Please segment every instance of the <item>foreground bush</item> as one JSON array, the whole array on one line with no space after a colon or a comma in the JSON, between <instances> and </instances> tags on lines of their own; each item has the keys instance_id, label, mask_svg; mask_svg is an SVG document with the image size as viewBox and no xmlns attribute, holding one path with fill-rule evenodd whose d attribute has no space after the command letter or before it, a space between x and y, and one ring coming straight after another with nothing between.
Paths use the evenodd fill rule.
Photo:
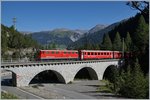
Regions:
<instances>
[{"instance_id":1,"label":"foreground bush","mask_svg":"<svg viewBox=\"0 0 150 100\"><path fill-rule=\"evenodd\" d=\"M107 88L108 86L114 93L119 94L120 94L125 97L132 98L144 99L148 99L149 97L149 78L147 74L146 78L140 68L140 66L138 62L138 59L134 65L134 67L135 68L131 69L130 66L128 66L127 71L122 70L121 73L116 72L113 74L116 74L114 78L113 77L114 81L107 84Z\"/></svg>"},{"instance_id":2,"label":"foreground bush","mask_svg":"<svg viewBox=\"0 0 150 100\"><path fill-rule=\"evenodd\" d=\"M1 92L1 99L18 99L16 96L9 93Z\"/></svg>"}]
</instances>

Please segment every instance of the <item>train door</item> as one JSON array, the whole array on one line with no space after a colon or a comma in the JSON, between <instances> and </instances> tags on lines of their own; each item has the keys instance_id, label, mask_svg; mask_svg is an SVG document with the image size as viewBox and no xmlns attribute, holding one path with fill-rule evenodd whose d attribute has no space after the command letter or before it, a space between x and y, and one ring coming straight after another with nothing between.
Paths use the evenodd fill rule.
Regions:
<instances>
[{"instance_id":1,"label":"train door","mask_svg":"<svg viewBox=\"0 0 150 100\"><path fill-rule=\"evenodd\" d=\"M84 57L84 52L81 52L81 58L83 61Z\"/></svg>"},{"instance_id":2,"label":"train door","mask_svg":"<svg viewBox=\"0 0 150 100\"><path fill-rule=\"evenodd\" d=\"M115 52L113 50L113 59L115 59Z\"/></svg>"},{"instance_id":3,"label":"train door","mask_svg":"<svg viewBox=\"0 0 150 100\"><path fill-rule=\"evenodd\" d=\"M82 60L81 57L81 50L78 50L78 59L81 60Z\"/></svg>"},{"instance_id":4,"label":"train door","mask_svg":"<svg viewBox=\"0 0 150 100\"><path fill-rule=\"evenodd\" d=\"M81 50L79 50L79 60L83 60L84 59L84 55L82 54L85 53Z\"/></svg>"}]
</instances>

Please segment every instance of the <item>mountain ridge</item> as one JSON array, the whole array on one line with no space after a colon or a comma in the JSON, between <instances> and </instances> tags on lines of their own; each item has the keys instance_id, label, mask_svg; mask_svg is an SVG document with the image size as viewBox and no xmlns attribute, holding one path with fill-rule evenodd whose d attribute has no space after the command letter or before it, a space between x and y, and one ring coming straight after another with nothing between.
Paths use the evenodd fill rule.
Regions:
<instances>
[{"instance_id":1,"label":"mountain ridge","mask_svg":"<svg viewBox=\"0 0 150 100\"><path fill-rule=\"evenodd\" d=\"M113 29L121 23L125 22L126 21L128 20L126 19L124 19L120 21L112 24L102 29L98 30L95 32L91 34L86 33L84 36L85 37L83 37L71 44L66 48L71 49L73 49L83 47L83 45L87 42L92 44L96 44L99 43L100 44L102 42L103 36L106 32L107 33Z\"/></svg>"},{"instance_id":2,"label":"mountain ridge","mask_svg":"<svg viewBox=\"0 0 150 100\"><path fill-rule=\"evenodd\" d=\"M112 24L111 25L107 25L99 24L95 25L95 26L88 30L75 29L73 30L74 29L62 28L57 28L49 31L45 31L35 32L31 33L33 39L34 39L40 43L40 44L45 45L52 43L55 43L59 45L63 45L67 48L70 49L74 49L79 46L83 46L85 43L85 41L86 39L93 44L97 43L101 44L100 43L102 40L104 34L107 33L118 25L126 20L126 19Z\"/></svg>"}]
</instances>

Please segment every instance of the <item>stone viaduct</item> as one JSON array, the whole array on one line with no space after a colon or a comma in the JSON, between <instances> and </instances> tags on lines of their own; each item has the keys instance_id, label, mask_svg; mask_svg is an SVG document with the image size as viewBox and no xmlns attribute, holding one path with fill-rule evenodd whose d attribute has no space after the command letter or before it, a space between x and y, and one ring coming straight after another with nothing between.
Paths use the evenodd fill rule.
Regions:
<instances>
[{"instance_id":1,"label":"stone viaduct","mask_svg":"<svg viewBox=\"0 0 150 100\"><path fill-rule=\"evenodd\" d=\"M87 61L67 61L55 62L51 62L27 63L13 63L9 64L3 63L1 65L1 70L5 70L13 72L12 73L12 75L13 85L19 87L24 86L28 86L32 79L38 74L44 71L49 70L50 70L55 73L55 74L59 80L60 81L64 83L67 83L74 80L75 76L81 69L86 68L88 70L89 74L92 78L92 79L97 80L101 80L103 79L103 75L107 67L112 66L110 65L119 66L120 62L120 60L114 59L110 59L108 60L93 60Z\"/></svg>"}]
</instances>

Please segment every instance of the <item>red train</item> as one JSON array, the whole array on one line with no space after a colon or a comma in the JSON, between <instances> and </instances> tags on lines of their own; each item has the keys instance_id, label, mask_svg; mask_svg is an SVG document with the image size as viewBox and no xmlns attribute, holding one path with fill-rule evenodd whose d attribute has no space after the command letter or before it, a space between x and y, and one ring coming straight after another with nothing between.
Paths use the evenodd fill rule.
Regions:
<instances>
[{"instance_id":1,"label":"red train","mask_svg":"<svg viewBox=\"0 0 150 100\"><path fill-rule=\"evenodd\" d=\"M83 60L98 59L118 59L122 58L122 52L118 51L112 51L96 50L78 50L80 51L74 50L40 50L38 56L38 60L44 60L48 59L46 60L61 59L76 59ZM126 58L130 57L129 56L129 53L125 53L124 56Z\"/></svg>"}]
</instances>

